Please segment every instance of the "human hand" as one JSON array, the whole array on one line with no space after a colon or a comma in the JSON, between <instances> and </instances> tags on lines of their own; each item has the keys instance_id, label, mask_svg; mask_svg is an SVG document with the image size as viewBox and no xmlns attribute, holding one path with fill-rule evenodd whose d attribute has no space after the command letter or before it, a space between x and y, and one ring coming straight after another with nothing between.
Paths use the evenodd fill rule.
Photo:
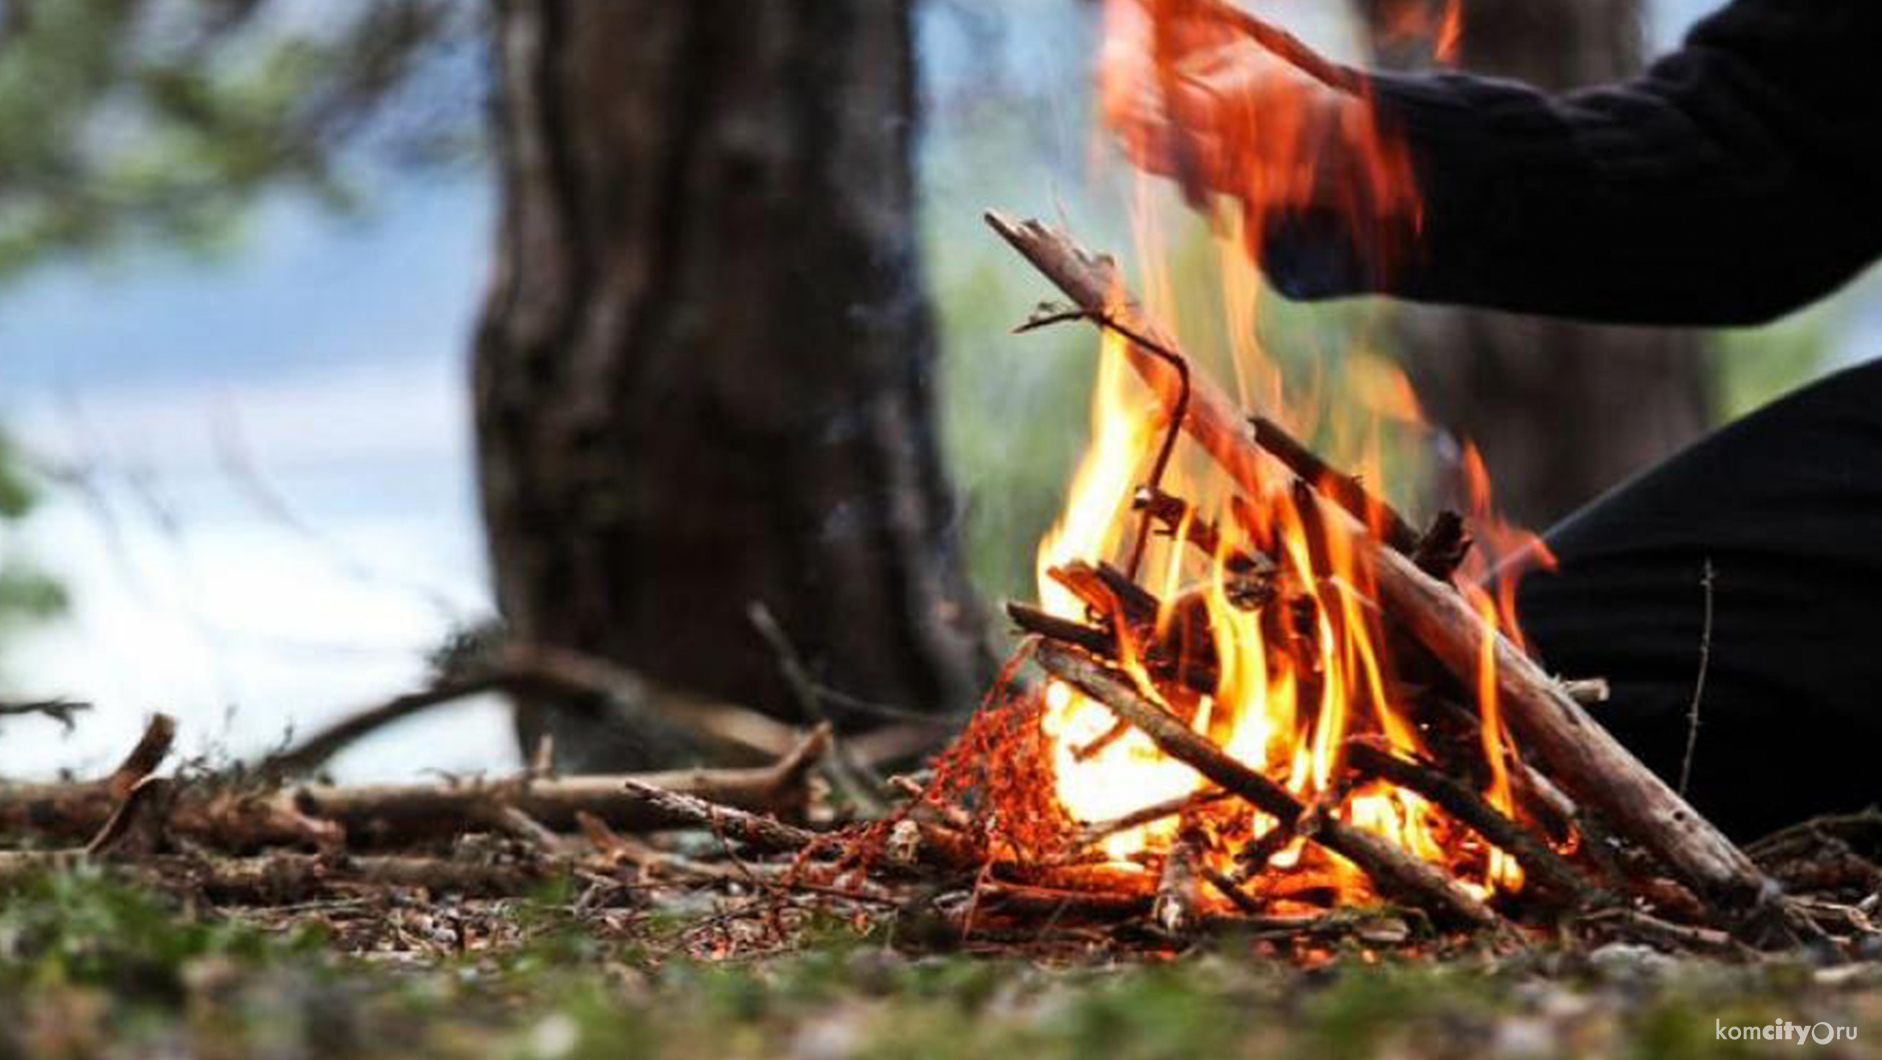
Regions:
<instances>
[{"instance_id":1,"label":"human hand","mask_svg":"<svg viewBox=\"0 0 1882 1060\"><path fill-rule=\"evenodd\" d=\"M1145 171L1176 179L1195 203L1211 192L1238 196L1248 203L1307 205L1319 180L1316 172L1323 162L1336 162L1347 133L1363 124L1363 106L1358 96L1328 83L1324 70L1333 68L1280 32L1241 15L1232 23L1214 3L1169 3L1162 0L1111 0L1107 7L1103 49L1100 55L1101 113L1134 163ZM1278 41L1295 54L1285 57L1270 46ZM1310 73L1302 60L1321 65L1322 74Z\"/></svg>"}]
</instances>

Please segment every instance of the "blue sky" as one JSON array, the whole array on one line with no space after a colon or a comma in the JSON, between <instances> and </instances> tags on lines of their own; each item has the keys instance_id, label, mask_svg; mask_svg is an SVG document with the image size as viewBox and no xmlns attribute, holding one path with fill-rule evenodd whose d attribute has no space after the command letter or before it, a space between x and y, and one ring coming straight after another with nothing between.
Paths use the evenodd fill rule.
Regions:
<instances>
[{"instance_id":1,"label":"blue sky","mask_svg":"<svg viewBox=\"0 0 1882 1060\"><path fill-rule=\"evenodd\" d=\"M344 220L286 198L254 215L241 243L218 261L188 261L160 251L132 252L109 264L57 265L0 292L0 420L47 462L84 471L89 489L61 491L31 527L23 546L72 584L79 604L72 618L8 654L18 692L90 697L100 710L50 756L36 740L0 740L0 775L109 763L142 713L161 707L183 716L186 746L249 753L280 739L290 719L303 728L419 681L423 654L455 623L488 611L463 387L468 339L488 266L492 191L481 174L397 180L374 196L366 216ZM991 73L1029 87L1062 85L1066 102L1051 157L1015 163L1014 199L1045 197L1086 144L1078 85L1085 57L1068 0L1018 0L1004 9L1006 32L977 37L973 21L942 10L928 20L930 90L942 98ZM504 714L494 702L399 728L339 763L348 777L408 776L422 769L503 769L516 761ZM1266 4L1321 40L1338 25L1296 0ZM1664 39L1709 4L1666 4L1654 24ZM1871 301L1856 324L1863 343L1882 342L1882 316Z\"/></svg>"}]
</instances>

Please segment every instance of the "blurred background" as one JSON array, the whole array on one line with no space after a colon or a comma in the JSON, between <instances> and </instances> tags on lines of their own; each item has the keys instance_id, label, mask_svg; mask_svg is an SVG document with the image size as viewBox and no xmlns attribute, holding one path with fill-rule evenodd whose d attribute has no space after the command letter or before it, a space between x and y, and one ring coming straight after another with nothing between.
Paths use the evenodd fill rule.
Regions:
<instances>
[{"instance_id":1,"label":"blurred background","mask_svg":"<svg viewBox=\"0 0 1882 1060\"><path fill-rule=\"evenodd\" d=\"M469 356L491 266L499 196L485 123L494 70L478 5L282 1L170 3L0 0L0 433L0 698L74 697L96 706L69 735L42 719L9 720L0 731L0 776L29 777L106 767L150 709L178 714L188 750L238 758L426 680L434 651L494 612L477 492ZM1120 178L1093 137L1088 86L1098 10L1082 0L920 0L915 15L920 124L916 153L922 258L940 329L938 412L970 570L983 601L1028 592L1033 552L1082 441L1094 339L1076 328L1010 337L1045 288L979 222L984 207L1068 219L1090 244L1128 247ZM1703 420L1717 423L1823 372L1882 351L1882 288L1870 277L1828 302L1772 326L1694 339ZM347 752L333 766L343 780L515 767L519 757L506 706L489 699L411 721ZM1403 325L1384 304L1281 308L1262 320L1264 346L1304 371L1337 374L1344 357L1392 355ZM1338 58L1362 60L1369 37L1360 13L1331 0L1279 0L1259 6ZM1669 47L1710 2L1651 0L1640 14L1648 52ZM1177 238L1173 274L1209 267L1207 240ZM1197 322L1184 336L1202 347L1219 337Z\"/></svg>"}]
</instances>

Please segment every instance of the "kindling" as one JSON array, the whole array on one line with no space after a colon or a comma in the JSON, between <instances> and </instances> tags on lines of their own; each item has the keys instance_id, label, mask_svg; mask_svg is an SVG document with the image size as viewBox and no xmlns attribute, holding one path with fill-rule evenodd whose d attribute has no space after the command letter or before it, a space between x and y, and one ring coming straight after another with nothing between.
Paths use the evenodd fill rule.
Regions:
<instances>
[{"instance_id":1,"label":"kindling","mask_svg":"<svg viewBox=\"0 0 1882 1060\"><path fill-rule=\"evenodd\" d=\"M1799 1044L1811 1042L1824 1045L1837 1040L1856 1040L1858 1028L1851 1026L1833 1025L1827 1022L1800 1024L1781 1019L1768 1024L1723 1026L1722 1020L1715 1019L1715 1038L1721 1040L1749 1040L1794 1041Z\"/></svg>"}]
</instances>

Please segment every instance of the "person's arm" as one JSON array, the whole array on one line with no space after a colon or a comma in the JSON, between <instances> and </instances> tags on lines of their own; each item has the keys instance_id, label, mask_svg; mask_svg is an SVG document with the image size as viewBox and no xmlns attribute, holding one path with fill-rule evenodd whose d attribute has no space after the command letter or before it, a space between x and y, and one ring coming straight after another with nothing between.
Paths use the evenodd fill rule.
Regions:
<instances>
[{"instance_id":1,"label":"person's arm","mask_svg":"<svg viewBox=\"0 0 1882 1060\"><path fill-rule=\"evenodd\" d=\"M1629 84L1551 97L1518 84L1460 75L1372 76L1371 89L1381 125L1406 138L1424 205L1419 237L1399 262L1350 261L1334 244L1348 242L1311 214L1268 227L1263 261L1282 290L1305 298L1374 291L1418 299L1623 322L1726 324L1766 320L1830 292L1882 253L1882 90L1869 66L1882 42L1882 0L1742 0L1695 28L1684 47Z\"/></svg>"}]
</instances>

